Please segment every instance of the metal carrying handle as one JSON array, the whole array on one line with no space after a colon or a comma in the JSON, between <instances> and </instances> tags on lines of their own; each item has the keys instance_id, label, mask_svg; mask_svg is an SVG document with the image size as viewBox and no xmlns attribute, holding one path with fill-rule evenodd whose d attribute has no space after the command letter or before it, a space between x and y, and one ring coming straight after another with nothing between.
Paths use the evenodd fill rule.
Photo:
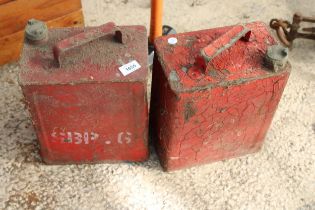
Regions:
<instances>
[{"instance_id":1,"label":"metal carrying handle","mask_svg":"<svg viewBox=\"0 0 315 210\"><path fill-rule=\"evenodd\" d=\"M67 53L76 48L81 48L85 45L92 42L100 39L111 33L116 29L115 34L115 40L121 43L125 43L125 39L120 29L116 27L114 23L110 22L105 24L98 27L93 28L86 31L60 41L53 47L53 52L54 58L57 62L60 68L65 62L66 56Z\"/></svg>"},{"instance_id":2,"label":"metal carrying handle","mask_svg":"<svg viewBox=\"0 0 315 210\"><path fill-rule=\"evenodd\" d=\"M201 50L201 54L205 63L206 67L207 65L206 71L210 65L211 67L212 65L212 60L226 50L232 47L237 41L241 39L245 41L249 41L251 33L250 29L249 29L242 25L238 25L233 27L224 34L215 40L210 44Z\"/></svg>"},{"instance_id":3,"label":"metal carrying handle","mask_svg":"<svg viewBox=\"0 0 315 210\"><path fill-rule=\"evenodd\" d=\"M193 79L200 79L205 75L209 75L210 71L214 69L212 61L213 59L222 53L226 50L232 47L237 41L241 39L245 41L249 41L251 33L251 30L246 27L242 25L237 25L235 26L234 26L221 36L215 40L210 44L202 49L201 48L200 54L195 59L195 65L188 70L188 75Z\"/></svg>"}]
</instances>

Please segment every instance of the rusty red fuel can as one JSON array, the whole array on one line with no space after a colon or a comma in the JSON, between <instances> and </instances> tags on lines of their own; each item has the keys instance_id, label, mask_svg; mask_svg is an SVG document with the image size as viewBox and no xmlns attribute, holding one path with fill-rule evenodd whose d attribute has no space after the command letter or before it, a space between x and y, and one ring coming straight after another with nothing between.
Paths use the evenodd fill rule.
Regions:
<instances>
[{"instance_id":1,"label":"rusty red fuel can","mask_svg":"<svg viewBox=\"0 0 315 210\"><path fill-rule=\"evenodd\" d=\"M185 33L167 36L158 38L155 42L156 53L154 62L151 107L151 125L154 135L160 161L165 170L173 170L244 155L258 151L261 147L265 136L279 102L289 76L291 67L287 60L288 50L278 45L264 24L259 22Z\"/></svg>"},{"instance_id":2,"label":"rusty red fuel can","mask_svg":"<svg viewBox=\"0 0 315 210\"><path fill-rule=\"evenodd\" d=\"M108 23L99 27L48 29L42 21L30 20L26 28L26 37L20 63L21 69L19 80L37 135L40 145L40 151L43 161L50 164L85 163L107 161L142 161L147 159L148 155L147 137L148 131L147 73L147 36L145 26L117 26L113 23Z\"/></svg>"}]
</instances>

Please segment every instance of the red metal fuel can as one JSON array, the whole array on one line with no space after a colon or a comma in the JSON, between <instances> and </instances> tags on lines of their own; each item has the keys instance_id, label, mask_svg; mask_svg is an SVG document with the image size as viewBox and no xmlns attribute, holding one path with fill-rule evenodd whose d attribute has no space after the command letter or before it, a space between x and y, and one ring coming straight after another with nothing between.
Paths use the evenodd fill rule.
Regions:
<instances>
[{"instance_id":1,"label":"red metal fuel can","mask_svg":"<svg viewBox=\"0 0 315 210\"><path fill-rule=\"evenodd\" d=\"M290 73L291 67L287 60L288 50L278 45L264 24L259 22L185 33L161 37L155 41L155 57L154 62L150 120L153 133L157 138L155 142L161 163L165 170L174 170L201 164L239 156L258 151L262 147L263 140L270 125Z\"/></svg>"},{"instance_id":2,"label":"red metal fuel can","mask_svg":"<svg viewBox=\"0 0 315 210\"><path fill-rule=\"evenodd\" d=\"M147 137L148 128L147 75L148 71L147 64L147 36L145 26L117 26L113 23L108 23L99 27L48 29L39 21L32 20L27 27L24 47L20 62L21 68L19 80L37 135L40 145L40 151L43 161L50 164L85 163L107 161L142 161L147 159L148 155Z\"/></svg>"}]
</instances>

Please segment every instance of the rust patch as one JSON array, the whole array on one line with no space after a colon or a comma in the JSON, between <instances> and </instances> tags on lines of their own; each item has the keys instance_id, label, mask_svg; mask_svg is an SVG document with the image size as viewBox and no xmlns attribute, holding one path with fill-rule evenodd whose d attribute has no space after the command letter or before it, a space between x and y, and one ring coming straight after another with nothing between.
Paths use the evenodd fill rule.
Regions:
<instances>
[{"instance_id":1,"label":"rust patch","mask_svg":"<svg viewBox=\"0 0 315 210\"><path fill-rule=\"evenodd\" d=\"M27 203L28 207L32 207L32 206L37 204L39 201L39 199L36 194L37 193L31 192L27 194Z\"/></svg>"},{"instance_id":2,"label":"rust patch","mask_svg":"<svg viewBox=\"0 0 315 210\"><path fill-rule=\"evenodd\" d=\"M26 193L17 193L12 195L11 194L9 198L5 203L5 209L8 208L15 206L22 206L30 210L34 210L38 204L41 200L40 200L35 192L30 192Z\"/></svg>"},{"instance_id":3,"label":"rust patch","mask_svg":"<svg viewBox=\"0 0 315 210\"><path fill-rule=\"evenodd\" d=\"M185 105L184 116L185 122L188 122L190 118L194 116L196 114L196 110L195 110L193 102L187 102Z\"/></svg>"}]
</instances>

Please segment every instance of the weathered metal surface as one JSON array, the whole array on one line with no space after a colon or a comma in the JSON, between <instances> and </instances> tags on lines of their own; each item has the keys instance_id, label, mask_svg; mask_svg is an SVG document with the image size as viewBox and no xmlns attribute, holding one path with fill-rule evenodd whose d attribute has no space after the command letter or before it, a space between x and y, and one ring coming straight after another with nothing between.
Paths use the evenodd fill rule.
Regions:
<instances>
[{"instance_id":1,"label":"weathered metal surface","mask_svg":"<svg viewBox=\"0 0 315 210\"><path fill-rule=\"evenodd\" d=\"M236 42L242 38L246 41L249 41L250 36L251 32L249 29L241 25L237 25L228 30L227 32L215 40L210 44L204 48L202 49L202 53L204 56L207 62L209 62L217 56L229 48L233 46Z\"/></svg>"},{"instance_id":2,"label":"weathered metal surface","mask_svg":"<svg viewBox=\"0 0 315 210\"><path fill-rule=\"evenodd\" d=\"M290 67L289 62L280 70L276 72L264 65L264 60L268 46L276 45L275 41L263 23L256 22L245 25L252 32L249 41L238 41L211 60L213 69L207 73L195 60L200 56L200 51L221 37L225 37L221 43L229 44L236 33L228 33L234 27L227 27L191 32L158 38L155 43L156 55L154 62L151 107L151 126L156 140L157 150L164 170L173 170L234 157L258 151L261 147L268 128L271 122L289 75ZM171 37L177 38L177 44L171 46L167 40ZM198 77L189 76L195 73L200 72Z\"/></svg>"},{"instance_id":3,"label":"weathered metal surface","mask_svg":"<svg viewBox=\"0 0 315 210\"><path fill-rule=\"evenodd\" d=\"M25 30L25 35L28 40L33 41L39 41L47 38L48 29L46 23L35 19L31 19L29 20L28 21Z\"/></svg>"},{"instance_id":4,"label":"weathered metal surface","mask_svg":"<svg viewBox=\"0 0 315 210\"><path fill-rule=\"evenodd\" d=\"M212 60L222 53L224 52L235 44L238 40L242 39L244 41L249 41L250 35L251 35L251 31L247 28L242 25L236 25L238 26L234 26L226 32L223 35L216 39L207 46L203 48L200 53L201 55L202 56L198 56L194 59L196 60L194 65L189 69L189 75L192 79L196 79L212 73L215 72L215 68L212 63Z\"/></svg>"},{"instance_id":5,"label":"weathered metal surface","mask_svg":"<svg viewBox=\"0 0 315 210\"><path fill-rule=\"evenodd\" d=\"M21 59L21 71L19 78L27 106L30 112L40 145L42 159L49 164L85 163L105 161L142 161L148 158L147 135L148 120L147 87L147 42L146 29L142 26L129 26L117 27L112 22L99 27L87 28L69 28L49 30L49 39L39 44L25 43ZM119 67L135 59L142 67L125 77L120 73ZM118 30L122 34L117 34Z\"/></svg>"},{"instance_id":6,"label":"weathered metal surface","mask_svg":"<svg viewBox=\"0 0 315 210\"><path fill-rule=\"evenodd\" d=\"M276 30L280 41L286 46L291 48L294 40L298 38L310 39L315 40L315 27L303 28L302 29L300 24L303 22L314 23L315 23L315 17L306 17L299 13L295 13L293 16L293 20L291 24L289 21L288 21L280 19L272 19L270 22L270 27ZM298 31L302 31L306 33L303 33Z\"/></svg>"}]
</instances>

